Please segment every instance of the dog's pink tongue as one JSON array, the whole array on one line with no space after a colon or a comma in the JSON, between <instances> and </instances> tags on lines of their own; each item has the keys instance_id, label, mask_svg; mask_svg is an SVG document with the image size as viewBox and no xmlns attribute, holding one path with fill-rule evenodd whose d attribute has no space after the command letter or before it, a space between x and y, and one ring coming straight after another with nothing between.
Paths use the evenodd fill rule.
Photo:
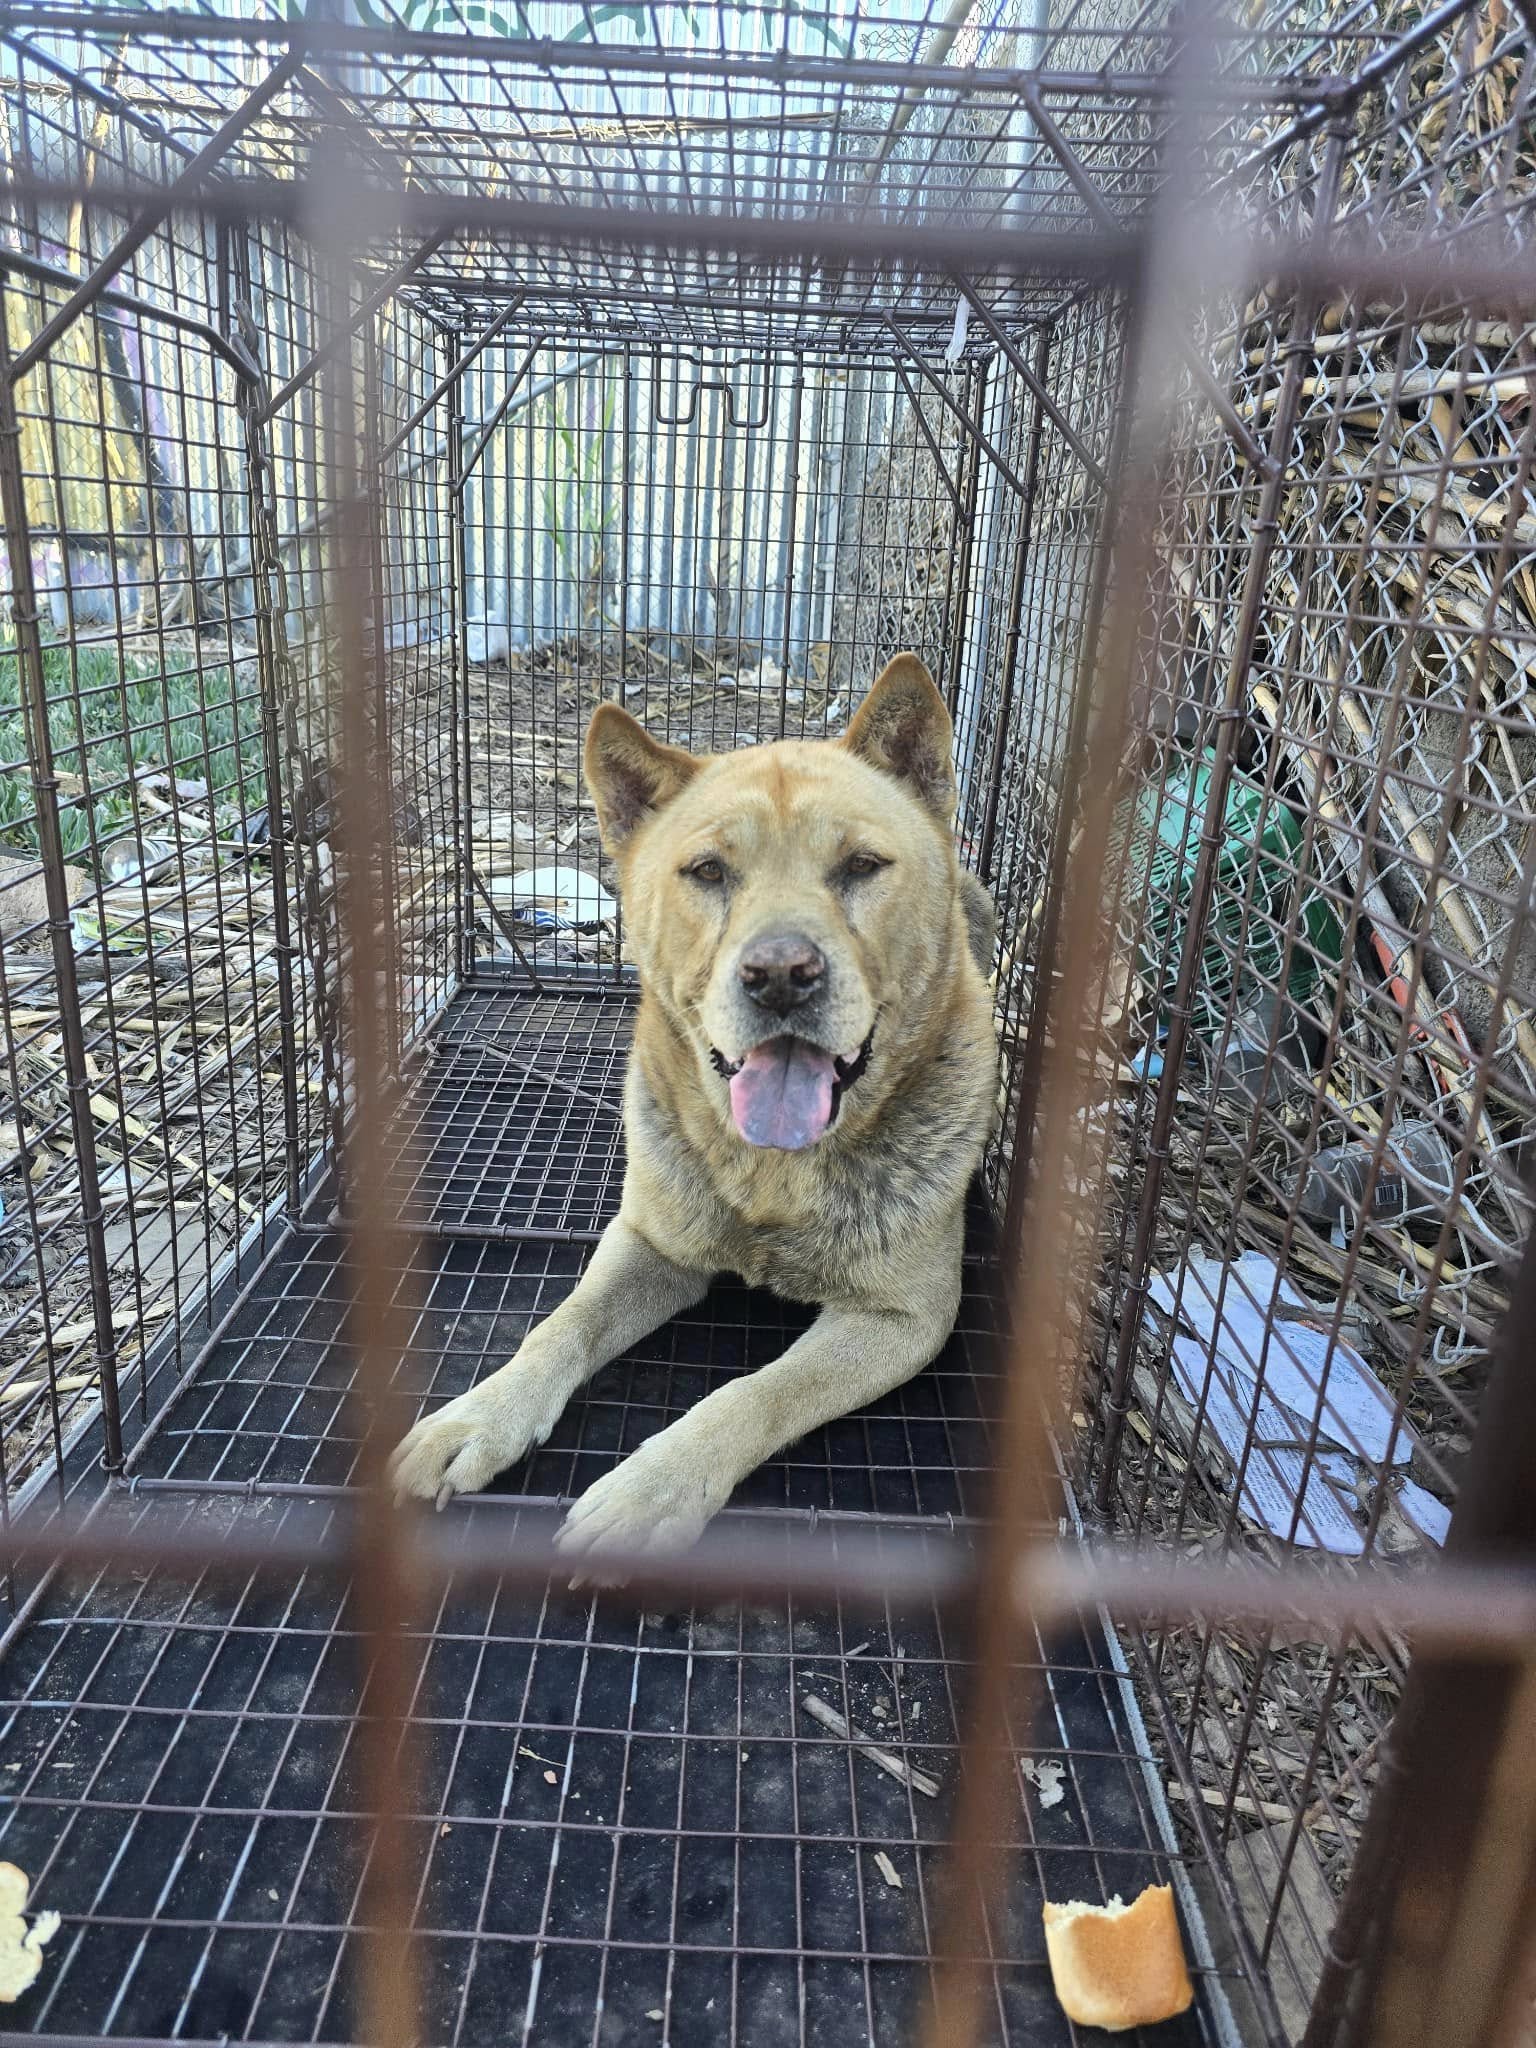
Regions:
<instances>
[{"instance_id":1,"label":"dog's pink tongue","mask_svg":"<svg viewBox=\"0 0 1536 2048\"><path fill-rule=\"evenodd\" d=\"M835 1072L832 1055L794 1037L782 1037L767 1042L748 1054L730 1082L730 1099L735 1125L745 1141L757 1146L797 1151L810 1145L822 1135L830 1123Z\"/></svg>"}]
</instances>

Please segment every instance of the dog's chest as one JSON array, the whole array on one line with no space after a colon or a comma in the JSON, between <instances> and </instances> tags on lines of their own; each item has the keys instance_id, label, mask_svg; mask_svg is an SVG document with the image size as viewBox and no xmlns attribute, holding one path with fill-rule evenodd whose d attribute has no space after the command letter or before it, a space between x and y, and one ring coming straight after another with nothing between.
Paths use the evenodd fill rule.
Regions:
<instances>
[{"instance_id":1,"label":"dog's chest","mask_svg":"<svg viewBox=\"0 0 1536 2048\"><path fill-rule=\"evenodd\" d=\"M867 1266L878 1250L862 1233L833 1235L820 1225L757 1222L729 1213L721 1217L712 1262L718 1269L738 1273L750 1285L768 1288L787 1299L819 1303L845 1292L852 1277Z\"/></svg>"},{"instance_id":2,"label":"dog's chest","mask_svg":"<svg viewBox=\"0 0 1536 2048\"><path fill-rule=\"evenodd\" d=\"M877 1145L864 1152L809 1161L706 1161L659 1117L648 1132L641 1170L654 1217L671 1256L706 1270L736 1272L749 1282L796 1300L820 1303L856 1290L907 1241L921 1235L936 1209L951 1206L955 1195L931 1157L921 1165L898 1145ZM969 1174L969 1160L955 1182L962 1191Z\"/></svg>"}]
</instances>

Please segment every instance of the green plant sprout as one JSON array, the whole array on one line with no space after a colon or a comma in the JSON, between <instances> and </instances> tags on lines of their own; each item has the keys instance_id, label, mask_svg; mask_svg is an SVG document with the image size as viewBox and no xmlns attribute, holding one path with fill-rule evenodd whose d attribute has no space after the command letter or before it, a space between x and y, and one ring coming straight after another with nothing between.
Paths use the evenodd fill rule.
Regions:
<instances>
[{"instance_id":1,"label":"green plant sprout","mask_svg":"<svg viewBox=\"0 0 1536 2048\"><path fill-rule=\"evenodd\" d=\"M133 806L127 783L147 770L205 783L210 803L250 812L266 802L259 697L253 662L242 680L227 666L167 673L149 657L120 656L111 646L76 648L58 643L44 648L44 672L55 766L60 775L102 793L89 802L64 790L59 821L65 854L71 860L89 859L100 846L132 824ZM0 650L0 843L35 852L39 844L16 654Z\"/></svg>"},{"instance_id":2,"label":"green plant sprout","mask_svg":"<svg viewBox=\"0 0 1536 2048\"><path fill-rule=\"evenodd\" d=\"M541 486L542 528L551 541L563 571L573 578L581 592L582 622L601 622L604 615L603 591L608 578L608 546L618 516L615 497L603 472L604 450L617 408L617 391L605 375L597 420L583 431L575 418L579 395L568 389L547 396L544 426L558 460L549 465L560 473L547 477Z\"/></svg>"}]
</instances>

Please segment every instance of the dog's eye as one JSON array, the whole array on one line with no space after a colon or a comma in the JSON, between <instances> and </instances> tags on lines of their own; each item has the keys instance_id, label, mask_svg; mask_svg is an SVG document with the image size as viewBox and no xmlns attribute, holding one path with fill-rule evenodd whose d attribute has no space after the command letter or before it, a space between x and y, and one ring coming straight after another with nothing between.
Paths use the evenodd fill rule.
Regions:
<instances>
[{"instance_id":1,"label":"dog's eye","mask_svg":"<svg viewBox=\"0 0 1536 2048\"><path fill-rule=\"evenodd\" d=\"M693 879L707 885L718 885L724 881L724 866L718 858L708 857L692 864L685 872Z\"/></svg>"},{"instance_id":2,"label":"dog's eye","mask_svg":"<svg viewBox=\"0 0 1536 2048\"><path fill-rule=\"evenodd\" d=\"M876 855L868 853L855 853L848 858L844 865L844 875L856 878L869 876L888 865L887 861Z\"/></svg>"}]
</instances>

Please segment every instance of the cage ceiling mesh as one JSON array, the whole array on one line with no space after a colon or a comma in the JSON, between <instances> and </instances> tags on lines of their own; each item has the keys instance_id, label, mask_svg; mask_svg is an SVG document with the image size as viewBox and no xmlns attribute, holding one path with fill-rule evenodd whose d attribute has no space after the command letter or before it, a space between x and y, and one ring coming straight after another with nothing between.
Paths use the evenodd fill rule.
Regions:
<instances>
[{"instance_id":1,"label":"cage ceiling mesh","mask_svg":"<svg viewBox=\"0 0 1536 2048\"><path fill-rule=\"evenodd\" d=\"M219 166L202 183L306 221L294 191L347 180L348 231L371 263L410 274L409 291L445 325L482 322L518 293L558 325L651 338L688 330L734 338L793 337L835 350L888 346L891 315L962 352L968 342L946 254L947 238L1026 235L1039 252L978 269L977 287L999 317L1015 322L1051 313L1071 287L1072 257L1049 252L1143 223L1162 175L1178 10L1110 5L1053 12L1024 0L965 6L563 5L368 11L365 19L295 22L279 7L187 14L23 0L6 11L7 60L31 103L17 153L28 176L67 183L85 153L99 189L162 187L223 132ZM1334 95L1371 65L1389 69L1423 26L1410 10L1279 5L1225 30L1202 60L1203 163L1209 197L1262 198L1269 166L1284 158L1289 188ZM132 114L119 149L93 132L92 99L106 97ZM813 238L834 227L863 238L851 252L818 257ZM477 210L472 221L432 218L444 204Z\"/></svg>"}]
</instances>

